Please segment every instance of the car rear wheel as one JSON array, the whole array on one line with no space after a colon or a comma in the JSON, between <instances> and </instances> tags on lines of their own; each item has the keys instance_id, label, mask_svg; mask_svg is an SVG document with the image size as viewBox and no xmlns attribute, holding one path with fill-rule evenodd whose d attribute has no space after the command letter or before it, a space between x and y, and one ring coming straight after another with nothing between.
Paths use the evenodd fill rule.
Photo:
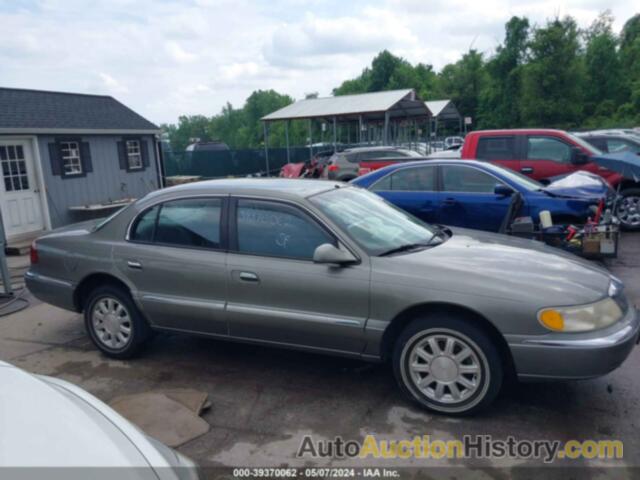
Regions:
<instances>
[{"instance_id":1,"label":"car rear wheel","mask_svg":"<svg viewBox=\"0 0 640 480\"><path fill-rule=\"evenodd\" d=\"M393 354L393 367L395 376L403 392L422 406L434 411L454 415L462 415L474 413L488 406L498 394L503 380L503 371L501 359L497 349L491 339L484 331L462 317L450 317L438 314L415 320L404 329L396 341Z\"/></svg>"},{"instance_id":2,"label":"car rear wheel","mask_svg":"<svg viewBox=\"0 0 640 480\"><path fill-rule=\"evenodd\" d=\"M620 199L617 208L617 216L620 221L622 227L631 231L640 231L640 188L630 188L632 189L627 189L622 192L622 199Z\"/></svg>"},{"instance_id":3,"label":"car rear wheel","mask_svg":"<svg viewBox=\"0 0 640 480\"><path fill-rule=\"evenodd\" d=\"M137 353L143 344L150 336L150 328L135 305L128 292L119 287L110 285L96 288L89 294L84 311L86 328L90 338L96 347L108 356L120 359L129 358Z\"/></svg>"}]
</instances>

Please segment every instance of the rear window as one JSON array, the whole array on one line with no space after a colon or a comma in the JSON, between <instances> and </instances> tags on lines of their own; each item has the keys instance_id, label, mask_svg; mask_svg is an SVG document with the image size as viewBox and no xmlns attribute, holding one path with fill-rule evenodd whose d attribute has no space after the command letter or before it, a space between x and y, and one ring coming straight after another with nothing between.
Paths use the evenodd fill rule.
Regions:
<instances>
[{"instance_id":1,"label":"rear window","mask_svg":"<svg viewBox=\"0 0 640 480\"><path fill-rule=\"evenodd\" d=\"M515 145L515 137L511 136L503 136L501 137L481 137L478 142L477 157L478 159L489 160L514 159L516 158Z\"/></svg>"}]
</instances>

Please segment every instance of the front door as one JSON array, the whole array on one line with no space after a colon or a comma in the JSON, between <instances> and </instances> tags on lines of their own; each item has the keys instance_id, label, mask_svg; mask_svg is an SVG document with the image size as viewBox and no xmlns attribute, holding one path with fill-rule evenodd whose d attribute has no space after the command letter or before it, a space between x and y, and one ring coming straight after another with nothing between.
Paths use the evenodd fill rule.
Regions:
<instances>
[{"instance_id":1,"label":"front door","mask_svg":"<svg viewBox=\"0 0 640 480\"><path fill-rule=\"evenodd\" d=\"M229 285L227 310L230 336L266 341L276 344L300 346L353 353L362 352L364 345L364 329L369 307L369 267L366 263L341 267L313 263L313 253L318 246L325 243L337 244L336 239L317 221L298 207L285 203L263 200L238 199L236 208L231 210L231 217L236 219L237 228L231 227L231 251L228 256L227 271Z\"/></svg>"},{"instance_id":2,"label":"front door","mask_svg":"<svg viewBox=\"0 0 640 480\"><path fill-rule=\"evenodd\" d=\"M553 178L571 173L577 169L571 162L572 154L572 146L556 137L539 135L541 136L528 136L526 140L526 156L521 163L521 173L529 176L539 181L546 183L550 182Z\"/></svg>"},{"instance_id":3,"label":"front door","mask_svg":"<svg viewBox=\"0 0 640 480\"><path fill-rule=\"evenodd\" d=\"M10 238L39 231L44 228L40 195L37 185L34 170L34 160L29 140L0 140L0 160L2 175L2 193L0 204L6 237Z\"/></svg>"},{"instance_id":4,"label":"front door","mask_svg":"<svg viewBox=\"0 0 640 480\"><path fill-rule=\"evenodd\" d=\"M471 166L455 165L441 165L443 199L439 214L439 219L441 224L497 232L508 211L512 197L494 194L496 185L502 183L496 178L489 174Z\"/></svg>"}]
</instances>

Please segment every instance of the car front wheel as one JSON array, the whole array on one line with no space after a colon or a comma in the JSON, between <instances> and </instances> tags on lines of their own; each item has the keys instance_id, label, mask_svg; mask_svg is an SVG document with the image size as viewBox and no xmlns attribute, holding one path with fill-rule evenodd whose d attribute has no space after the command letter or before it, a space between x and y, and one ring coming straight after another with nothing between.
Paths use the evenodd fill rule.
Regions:
<instances>
[{"instance_id":1,"label":"car front wheel","mask_svg":"<svg viewBox=\"0 0 640 480\"><path fill-rule=\"evenodd\" d=\"M451 415L461 415L474 413L488 406L498 394L503 381L503 370L500 356L490 337L470 320L456 317L448 317L438 314L415 320L402 331L396 342L393 354L393 363L394 373L401 388L408 396L430 410Z\"/></svg>"},{"instance_id":2,"label":"car front wheel","mask_svg":"<svg viewBox=\"0 0 640 480\"><path fill-rule=\"evenodd\" d=\"M137 353L145 341L150 335L149 327L135 305L128 292L119 287L109 285L97 288L91 292L87 300L84 313L85 317L85 326L89 336L96 347L108 356L120 359L129 358Z\"/></svg>"}]
</instances>

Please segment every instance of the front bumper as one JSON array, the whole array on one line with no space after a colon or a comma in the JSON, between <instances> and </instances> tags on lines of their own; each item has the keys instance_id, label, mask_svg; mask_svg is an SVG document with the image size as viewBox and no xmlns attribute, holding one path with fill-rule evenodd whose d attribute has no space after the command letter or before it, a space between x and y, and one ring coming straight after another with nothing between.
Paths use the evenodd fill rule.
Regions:
<instances>
[{"instance_id":1,"label":"front bumper","mask_svg":"<svg viewBox=\"0 0 640 480\"><path fill-rule=\"evenodd\" d=\"M37 298L45 302L67 310L77 311L74 301L74 296L75 286L73 283L39 274L29 270L24 275L26 285L29 291Z\"/></svg>"},{"instance_id":2,"label":"front bumper","mask_svg":"<svg viewBox=\"0 0 640 480\"><path fill-rule=\"evenodd\" d=\"M522 380L556 380L593 378L607 374L621 365L640 340L640 318L636 309L631 306L624 318L612 326L600 331L576 334L560 333L551 333L543 336L511 337L508 341L513 357L518 378Z\"/></svg>"}]
</instances>

